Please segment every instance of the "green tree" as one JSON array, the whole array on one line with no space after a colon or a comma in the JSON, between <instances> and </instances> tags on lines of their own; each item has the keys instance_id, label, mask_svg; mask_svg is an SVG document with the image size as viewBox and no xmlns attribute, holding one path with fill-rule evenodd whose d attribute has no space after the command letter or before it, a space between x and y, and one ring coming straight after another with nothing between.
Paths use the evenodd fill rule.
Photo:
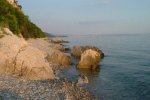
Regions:
<instances>
[{"instance_id":1,"label":"green tree","mask_svg":"<svg viewBox=\"0 0 150 100\"><path fill-rule=\"evenodd\" d=\"M22 11L21 11L19 7L17 8L14 7L5 0L0 0L0 26L7 27L15 34L17 34L17 35L21 33L22 34L24 38L36 38L45 37L45 35L43 31L33 23L29 20L28 16L24 15Z\"/></svg>"}]
</instances>

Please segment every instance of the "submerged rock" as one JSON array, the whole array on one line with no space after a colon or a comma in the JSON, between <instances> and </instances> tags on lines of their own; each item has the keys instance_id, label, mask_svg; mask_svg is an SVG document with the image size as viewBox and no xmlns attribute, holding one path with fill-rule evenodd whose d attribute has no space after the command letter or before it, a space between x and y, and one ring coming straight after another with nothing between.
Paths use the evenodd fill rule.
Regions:
<instances>
[{"instance_id":1,"label":"submerged rock","mask_svg":"<svg viewBox=\"0 0 150 100\"><path fill-rule=\"evenodd\" d=\"M95 69L98 65L101 59L101 57L100 53L94 50L90 49L89 49L85 51L84 51L81 56L81 59L77 65L77 68L86 68Z\"/></svg>"},{"instance_id":2,"label":"submerged rock","mask_svg":"<svg viewBox=\"0 0 150 100\"><path fill-rule=\"evenodd\" d=\"M65 93L65 100L97 100L91 96L91 94L86 91L86 90L79 86L75 83L71 82L72 83L65 81L63 84L63 89Z\"/></svg>"},{"instance_id":3,"label":"submerged rock","mask_svg":"<svg viewBox=\"0 0 150 100\"><path fill-rule=\"evenodd\" d=\"M88 78L84 75L80 75L77 82L77 85L83 85L89 83L89 82Z\"/></svg>"}]
</instances>

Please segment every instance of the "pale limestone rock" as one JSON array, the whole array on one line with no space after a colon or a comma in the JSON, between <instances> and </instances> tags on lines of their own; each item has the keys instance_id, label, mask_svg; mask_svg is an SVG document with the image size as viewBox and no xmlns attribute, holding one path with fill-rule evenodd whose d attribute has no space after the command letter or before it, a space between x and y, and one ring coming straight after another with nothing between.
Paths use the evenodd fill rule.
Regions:
<instances>
[{"instance_id":1,"label":"pale limestone rock","mask_svg":"<svg viewBox=\"0 0 150 100\"><path fill-rule=\"evenodd\" d=\"M27 42L22 38L17 37L17 36L12 34L9 30L5 29L8 31L3 31L8 33L8 35L6 35L2 38L0 40L0 50L4 50L5 48L5 51L4 52L9 54L9 51L11 51L15 52L15 54L19 52L20 49L26 46L27 46Z\"/></svg>"},{"instance_id":2,"label":"pale limestone rock","mask_svg":"<svg viewBox=\"0 0 150 100\"><path fill-rule=\"evenodd\" d=\"M74 47L73 45L72 52L72 56L76 58L80 58L82 53L87 50L90 49L91 49L100 53L101 58L105 57L104 56L104 53L102 52L103 51L98 48L94 46L85 46L75 45Z\"/></svg>"},{"instance_id":3,"label":"pale limestone rock","mask_svg":"<svg viewBox=\"0 0 150 100\"><path fill-rule=\"evenodd\" d=\"M88 77L84 75L80 75L77 82L77 85L82 85L90 83L89 82L88 78L86 78Z\"/></svg>"},{"instance_id":4,"label":"pale limestone rock","mask_svg":"<svg viewBox=\"0 0 150 100\"><path fill-rule=\"evenodd\" d=\"M56 43L60 43L64 41L62 38L51 38L52 42Z\"/></svg>"},{"instance_id":5,"label":"pale limestone rock","mask_svg":"<svg viewBox=\"0 0 150 100\"><path fill-rule=\"evenodd\" d=\"M29 45L39 49L45 53L46 56L47 54L47 58L48 60L51 64L56 64L60 65L67 66L71 64L70 57L69 55L60 51L61 50L62 50L65 48L59 44L56 44L50 43L43 39L31 39L29 40L28 41Z\"/></svg>"},{"instance_id":6,"label":"pale limestone rock","mask_svg":"<svg viewBox=\"0 0 150 100\"><path fill-rule=\"evenodd\" d=\"M24 50L19 53L16 59L16 64L15 69L16 67L15 73L19 73L24 77L27 79L36 80L53 79L54 77L54 75L52 69L49 65L49 63L45 60L45 56L43 52L36 48L29 46L25 48L24 49Z\"/></svg>"},{"instance_id":7,"label":"pale limestone rock","mask_svg":"<svg viewBox=\"0 0 150 100\"><path fill-rule=\"evenodd\" d=\"M65 49L62 45L58 44L54 44L52 43L51 42L50 47L56 50L65 51Z\"/></svg>"},{"instance_id":8,"label":"pale limestone rock","mask_svg":"<svg viewBox=\"0 0 150 100\"><path fill-rule=\"evenodd\" d=\"M80 58L82 53L83 53L83 50L81 46L79 45L77 45L73 47L72 50L72 56L76 58Z\"/></svg>"},{"instance_id":9,"label":"pale limestone rock","mask_svg":"<svg viewBox=\"0 0 150 100\"><path fill-rule=\"evenodd\" d=\"M30 45L39 49L46 52L47 53L51 53L52 49L61 50L59 51L64 51L65 49L62 45L58 44L51 43L47 41L43 38L39 38L37 39L29 39L28 41L29 45Z\"/></svg>"},{"instance_id":10,"label":"pale limestone rock","mask_svg":"<svg viewBox=\"0 0 150 100\"><path fill-rule=\"evenodd\" d=\"M17 55L21 49L27 46L27 42L22 38L20 38L12 34L10 35L4 35L4 37L0 39L0 70L1 68L0 73L13 73L15 63L15 59ZM10 32L6 29L9 34L10 33L12 32ZM6 31L2 31L5 32L6 32Z\"/></svg>"},{"instance_id":11,"label":"pale limestone rock","mask_svg":"<svg viewBox=\"0 0 150 100\"><path fill-rule=\"evenodd\" d=\"M8 28L4 28L0 27L0 36L3 37L4 35L8 35L13 36L13 34Z\"/></svg>"},{"instance_id":12,"label":"pale limestone rock","mask_svg":"<svg viewBox=\"0 0 150 100\"><path fill-rule=\"evenodd\" d=\"M2 29L5 34L13 36L13 33L7 28L2 28Z\"/></svg>"},{"instance_id":13,"label":"pale limestone rock","mask_svg":"<svg viewBox=\"0 0 150 100\"><path fill-rule=\"evenodd\" d=\"M68 41L64 41L62 38L56 37L54 38L48 38L52 41L50 42L57 43L68 43Z\"/></svg>"},{"instance_id":14,"label":"pale limestone rock","mask_svg":"<svg viewBox=\"0 0 150 100\"><path fill-rule=\"evenodd\" d=\"M10 33L8 29L4 29L3 32L3 33L6 32L7 34L7 35L5 34L0 40L0 74L6 74L15 75L23 77L27 79L35 80L52 79L54 78L54 75L52 69L49 65L48 61L44 58L46 58L46 54L40 50L34 47L28 46L28 43L22 38L17 37L16 35L10 34L11 32L10 30Z\"/></svg>"},{"instance_id":15,"label":"pale limestone rock","mask_svg":"<svg viewBox=\"0 0 150 100\"><path fill-rule=\"evenodd\" d=\"M7 0L8 2L12 4L15 3L16 0Z\"/></svg>"},{"instance_id":16,"label":"pale limestone rock","mask_svg":"<svg viewBox=\"0 0 150 100\"><path fill-rule=\"evenodd\" d=\"M98 65L98 64L100 61L101 60L100 53L91 49L87 49L89 50L84 51L81 56L81 60L79 62L77 66L79 68L86 68L95 69Z\"/></svg>"},{"instance_id":17,"label":"pale limestone rock","mask_svg":"<svg viewBox=\"0 0 150 100\"><path fill-rule=\"evenodd\" d=\"M7 0L12 6L18 8L18 4L16 3L19 1L15 0Z\"/></svg>"},{"instance_id":18,"label":"pale limestone rock","mask_svg":"<svg viewBox=\"0 0 150 100\"><path fill-rule=\"evenodd\" d=\"M58 50L52 50L51 54L49 53L48 57L47 55L47 60L51 63L57 64L60 65L67 66L71 64L70 57L69 55Z\"/></svg>"},{"instance_id":19,"label":"pale limestone rock","mask_svg":"<svg viewBox=\"0 0 150 100\"><path fill-rule=\"evenodd\" d=\"M38 38L36 39L29 39L28 41L29 45L34 47L44 52L45 52L46 56L48 52L51 52L52 48L50 47L50 43L49 43L43 39L42 38Z\"/></svg>"},{"instance_id":20,"label":"pale limestone rock","mask_svg":"<svg viewBox=\"0 0 150 100\"><path fill-rule=\"evenodd\" d=\"M2 28L0 26L0 34L3 34Z\"/></svg>"}]
</instances>

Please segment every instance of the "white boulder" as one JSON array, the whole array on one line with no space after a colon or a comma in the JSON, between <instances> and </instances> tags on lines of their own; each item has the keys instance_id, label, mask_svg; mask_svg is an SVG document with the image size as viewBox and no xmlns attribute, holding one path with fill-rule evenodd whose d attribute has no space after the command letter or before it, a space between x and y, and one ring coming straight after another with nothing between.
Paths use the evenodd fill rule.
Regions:
<instances>
[{"instance_id":1,"label":"white boulder","mask_svg":"<svg viewBox=\"0 0 150 100\"><path fill-rule=\"evenodd\" d=\"M101 59L100 53L94 50L90 49L89 49L85 51L81 54L81 58L78 64L77 65L78 68L86 68L95 69L98 65Z\"/></svg>"}]
</instances>

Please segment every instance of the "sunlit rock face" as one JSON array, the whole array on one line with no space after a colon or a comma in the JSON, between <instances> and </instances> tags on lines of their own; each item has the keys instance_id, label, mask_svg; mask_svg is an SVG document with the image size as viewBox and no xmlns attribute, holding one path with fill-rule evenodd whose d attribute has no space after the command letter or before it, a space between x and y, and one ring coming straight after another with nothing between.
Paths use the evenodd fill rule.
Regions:
<instances>
[{"instance_id":1,"label":"sunlit rock face","mask_svg":"<svg viewBox=\"0 0 150 100\"><path fill-rule=\"evenodd\" d=\"M95 69L98 65L101 59L100 53L94 50L90 49L89 49L85 51L81 54L81 58L78 64L77 63L77 68L84 68Z\"/></svg>"},{"instance_id":2,"label":"sunlit rock face","mask_svg":"<svg viewBox=\"0 0 150 100\"><path fill-rule=\"evenodd\" d=\"M15 0L7 0L11 5L16 6L18 5L16 3L18 2Z\"/></svg>"},{"instance_id":3,"label":"sunlit rock face","mask_svg":"<svg viewBox=\"0 0 150 100\"><path fill-rule=\"evenodd\" d=\"M22 72L21 75L27 79L34 80L38 80L53 79L54 77L53 71L51 67L49 65L48 61L45 60L45 56L43 52L36 48L29 46L25 48L23 48L25 49L21 51L16 58L16 64L15 68L18 69L14 72L17 73Z\"/></svg>"},{"instance_id":4,"label":"sunlit rock face","mask_svg":"<svg viewBox=\"0 0 150 100\"><path fill-rule=\"evenodd\" d=\"M102 52L103 51L98 48L94 46L85 46L75 45L74 47L73 45L72 52L72 56L76 58L80 58L82 53L87 50L90 49L94 50L95 51L99 52L99 53L102 59L104 57L104 53Z\"/></svg>"},{"instance_id":5,"label":"sunlit rock face","mask_svg":"<svg viewBox=\"0 0 150 100\"><path fill-rule=\"evenodd\" d=\"M21 7L22 6L18 5L18 1L16 0L7 0L12 6L17 8L21 9Z\"/></svg>"},{"instance_id":6,"label":"sunlit rock face","mask_svg":"<svg viewBox=\"0 0 150 100\"><path fill-rule=\"evenodd\" d=\"M12 32L7 28L3 28L1 31L1 32L4 36L0 38L0 74L6 74L21 77L26 78L24 79L37 80L51 79L55 78L54 74L51 67L50 66L47 60L45 59L46 57L45 53L37 48L30 46L27 42L27 41L22 38L20 38L17 36L12 34Z\"/></svg>"},{"instance_id":7,"label":"sunlit rock face","mask_svg":"<svg viewBox=\"0 0 150 100\"><path fill-rule=\"evenodd\" d=\"M69 54L61 52L62 51L56 50L52 50L51 54L49 53L47 57L48 61L51 63L65 66L69 66L71 64L71 60Z\"/></svg>"},{"instance_id":8,"label":"sunlit rock face","mask_svg":"<svg viewBox=\"0 0 150 100\"><path fill-rule=\"evenodd\" d=\"M44 40L46 39L42 39L40 38L38 39L29 39L28 41L29 45L34 47L44 52L47 57L46 57L49 63L52 64L62 65L65 66L69 66L71 63L70 55L66 53L62 52L62 50L63 52L65 48L59 44L55 44L52 42L48 42Z\"/></svg>"}]
</instances>

